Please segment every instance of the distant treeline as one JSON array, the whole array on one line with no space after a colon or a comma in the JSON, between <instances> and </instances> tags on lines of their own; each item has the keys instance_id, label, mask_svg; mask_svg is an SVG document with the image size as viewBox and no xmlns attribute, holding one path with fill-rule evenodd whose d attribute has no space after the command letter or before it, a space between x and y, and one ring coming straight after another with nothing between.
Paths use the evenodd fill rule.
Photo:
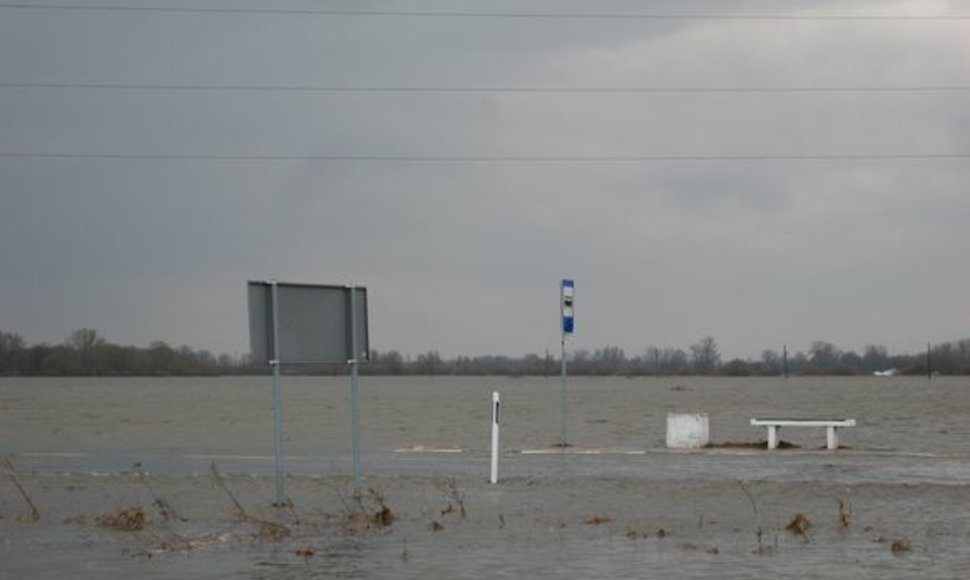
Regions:
<instances>
[{"instance_id":1,"label":"distant treeline","mask_svg":"<svg viewBox=\"0 0 970 580\"><path fill-rule=\"evenodd\" d=\"M185 346L174 348L163 342L156 342L145 348L112 344L101 338L95 330L85 328L73 331L62 344L41 344L28 346L19 334L0 331L0 375L45 376L180 376L244 374L258 371L246 361L227 355L216 355L204 350L197 351Z\"/></svg>"},{"instance_id":2,"label":"distant treeline","mask_svg":"<svg viewBox=\"0 0 970 580\"><path fill-rule=\"evenodd\" d=\"M604 376L695 375L728 376L829 375L866 375L889 370L906 375L951 374L970 374L970 339L936 345L919 354L891 355L882 345L868 345L862 354L841 350L830 342L815 341L807 351L764 350L758 360L722 360L716 339L706 336L685 350L671 347L649 347L642 355L628 356L620 347L608 346L592 351L579 349L567 356L569 375ZM268 374L269 368L264 362L185 347L172 347L163 342L156 342L147 347L122 346L107 342L95 330L84 328L72 332L62 344L27 345L20 334L0 331L0 375L13 376L198 376ZM372 351L368 362L360 366L361 375L472 375L551 376L560 374L561 361L547 352L544 356L529 354L522 357L494 356L462 356L445 360L433 349L414 358L392 350L384 352ZM348 372L343 365L293 366L283 369L289 374L343 374Z\"/></svg>"}]
</instances>

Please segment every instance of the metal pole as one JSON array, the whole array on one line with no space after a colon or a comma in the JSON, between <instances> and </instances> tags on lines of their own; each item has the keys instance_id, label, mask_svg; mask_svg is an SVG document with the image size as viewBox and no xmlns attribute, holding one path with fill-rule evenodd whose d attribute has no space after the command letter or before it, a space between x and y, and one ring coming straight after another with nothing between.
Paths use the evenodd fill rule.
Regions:
<instances>
[{"instance_id":1,"label":"metal pole","mask_svg":"<svg viewBox=\"0 0 970 580\"><path fill-rule=\"evenodd\" d=\"M568 422L568 394L567 381L566 342L566 336L563 332L561 344L562 348L561 355L561 387L562 409L562 421L561 428L562 432L561 447L564 451L568 444L567 432Z\"/></svg>"},{"instance_id":2,"label":"metal pole","mask_svg":"<svg viewBox=\"0 0 970 580\"><path fill-rule=\"evenodd\" d=\"M273 412L275 448L275 466L276 506L282 506L284 502L283 473L283 448L281 418L281 408L282 404L280 382L281 366L279 338L278 293L277 281L270 281L273 327L273 360L269 361L273 368Z\"/></svg>"},{"instance_id":3,"label":"metal pole","mask_svg":"<svg viewBox=\"0 0 970 580\"><path fill-rule=\"evenodd\" d=\"M352 454L352 467L355 498L360 498L362 489L362 478L360 456L360 424L358 371L356 294L356 286L350 286L350 305L351 345L352 357L348 362L350 366L351 388L351 400Z\"/></svg>"}]
</instances>

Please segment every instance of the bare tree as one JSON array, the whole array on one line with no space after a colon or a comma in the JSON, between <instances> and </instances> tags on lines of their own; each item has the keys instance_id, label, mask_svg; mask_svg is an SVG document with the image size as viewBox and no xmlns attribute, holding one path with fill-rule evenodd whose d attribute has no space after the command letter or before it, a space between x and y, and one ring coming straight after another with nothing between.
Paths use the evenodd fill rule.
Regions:
<instances>
[{"instance_id":1,"label":"bare tree","mask_svg":"<svg viewBox=\"0 0 970 580\"><path fill-rule=\"evenodd\" d=\"M694 371L699 374L709 374L716 370L720 362L720 355L716 341L713 337L708 336L703 338L698 342L690 346Z\"/></svg>"}]
</instances>

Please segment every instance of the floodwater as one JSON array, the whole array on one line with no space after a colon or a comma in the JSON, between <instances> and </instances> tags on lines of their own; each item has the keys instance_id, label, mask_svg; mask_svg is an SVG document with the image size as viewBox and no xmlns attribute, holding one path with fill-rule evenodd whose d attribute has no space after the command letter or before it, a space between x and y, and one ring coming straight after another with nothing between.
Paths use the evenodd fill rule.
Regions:
<instances>
[{"instance_id":1,"label":"floodwater","mask_svg":"<svg viewBox=\"0 0 970 580\"><path fill-rule=\"evenodd\" d=\"M970 558L970 378L570 378L567 437L572 447L560 451L562 411L560 378L454 377L361 377L361 420L365 495L355 502L351 483L349 378L284 377L282 381L287 510L275 510L271 383L267 376L209 379L0 379L0 454L16 471L0 473L0 578L205 577L280 578L711 578L965 578ZM841 450L827 452L823 428L782 429L781 438L799 447L773 451L737 448L673 451L663 448L667 413L707 412L713 443L764 441L765 430L748 425L755 416L854 418L859 426L841 431ZM502 393L500 484L488 484L491 392ZM141 530L115 530L98 523L124 508L140 508L147 518ZM355 513L375 514L384 506L394 513L394 521L368 522ZM38 508L40 520L23 521L29 509L14 479ZM800 513L812 524L792 531L785 528ZM240 519L234 497L248 516ZM286 530L276 539L266 530Z\"/></svg>"}]
</instances>

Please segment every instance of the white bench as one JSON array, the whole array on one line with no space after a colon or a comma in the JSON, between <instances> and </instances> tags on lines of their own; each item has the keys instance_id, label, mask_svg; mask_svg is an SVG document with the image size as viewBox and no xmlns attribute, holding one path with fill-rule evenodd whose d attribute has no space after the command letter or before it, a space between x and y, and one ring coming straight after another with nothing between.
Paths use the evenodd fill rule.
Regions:
<instances>
[{"instance_id":1,"label":"white bench","mask_svg":"<svg viewBox=\"0 0 970 580\"><path fill-rule=\"evenodd\" d=\"M753 418L750 425L767 427L768 441L768 449L776 449L778 445L778 430L782 427L825 427L827 431L827 449L833 450L838 448L837 428L853 427L857 424L854 419L821 420L817 419L801 419Z\"/></svg>"}]
</instances>

